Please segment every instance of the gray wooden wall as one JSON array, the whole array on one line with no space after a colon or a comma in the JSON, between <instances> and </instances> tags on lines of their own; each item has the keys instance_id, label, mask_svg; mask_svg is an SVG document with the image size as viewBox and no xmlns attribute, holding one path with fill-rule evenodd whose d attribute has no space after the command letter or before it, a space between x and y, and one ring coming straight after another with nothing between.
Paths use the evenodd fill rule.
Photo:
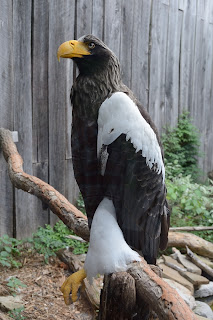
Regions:
<instances>
[{"instance_id":1,"label":"gray wooden wall","mask_svg":"<svg viewBox=\"0 0 213 320\"><path fill-rule=\"evenodd\" d=\"M75 199L77 191L73 175L70 143L71 125L71 113L69 94L76 71L71 61L65 59L58 63L56 56L58 46L63 42L90 33L102 38L106 43L119 57L121 62L124 82L133 89L136 95L151 114L160 131L165 124L174 126L180 113L185 109L189 110L201 133L202 143L201 149L206 155L200 162L201 169L206 172L213 169L213 127L212 123L213 113L213 0L49 0L0 0L0 126L19 132L18 149L24 160L24 170L48 182L68 198L71 202ZM51 213L43 211L41 204L36 198L12 187L8 177L6 164L0 150L0 235L7 233L19 238L30 235L38 226L55 222L55 218Z\"/></svg>"}]
</instances>

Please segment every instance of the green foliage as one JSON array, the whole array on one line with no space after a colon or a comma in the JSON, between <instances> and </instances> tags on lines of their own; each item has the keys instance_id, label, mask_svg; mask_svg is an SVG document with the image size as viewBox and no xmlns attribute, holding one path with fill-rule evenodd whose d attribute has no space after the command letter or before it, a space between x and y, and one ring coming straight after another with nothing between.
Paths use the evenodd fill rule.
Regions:
<instances>
[{"instance_id":1,"label":"green foliage","mask_svg":"<svg viewBox=\"0 0 213 320\"><path fill-rule=\"evenodd\" d=\"M11 318L17 320L22 320L27 319L21 314L24 310L24 307L20 307L22 308L18 308L8 312L8 314L10 317Z\"/></svg>"},{"instance_id":2,"label":"green foliage","mask_svg":"<svg viewBox=\"0 0 213 320\"><path fill-rule=\"evenodd\" d=\"M7 285L10 289L11 290L13 295L15 296L16 294L16 289L20 287L26 287L26 285L17 278L15 277L10 277L10 279L8 281Z\"/></svg>"},{"instance_id":3,"label":"green foliage","mask_svg":"<svg viewBox=\"0 0 213 320\"><path fill-rule=\"evenodd\" d=\"M45 228L40 227L37 232L33 234L33 238L28 240L32 245L35 251L39 253L44 255L45 262L47 263L50 256L55 256L55 252L56 252L60 249L64 248L68 246L73 248L73 253L78 254L87 252L88 247L88 243L82 243L77 240L70 239L68 236L73 233L64 225L62 221L58 221L53 229L50 225L46 225Z\"/></svg>"},{"instance_id":4,"label":"green foliage","mask_svg":"<svg viewBox=\"0 0 213 320\"><path fill-rule=\"evenodd\" d=\"M162 141L164 149L165 161L166 167L170 167L170 172L174 176L181 173L186 176L189 175L195 180L198 176L199 171L198 168L198 157L200 156L199 149L200 142L199 141L199 134L197 128L193 125L188 112L183 112L179 118L177 126L174 128L166 128L165 132L162 136ZM174 163L176 165L173 170Z\"/></svg>"},{"instance_id":5,"label":"green foliage","mask_svg":"<svg viewBox=\"0 0 213 320\"><path fill-rule=\"evenodd\" d=\"M32 238L28 238L21 241L10 237L6 235L0 238L0 264L4 267L21 267L21 264L19 260L23 254L37 252L44 256L44 260L47 264L49 257L54 256L58 250L66 247L70 247L73 249L73 253L78 254L86 253L88 249L88 243L83 243L77 240L70 239L68 236L73 233L64 225L62 221L58 221L53 228L49 225L47 225L43 228L44 227L39 227L36 233L34 233ZM26 253L26 243L28 244L28 249Z\"/></svg>"},{"instance_id":6,"label":"green foliage","mask_svg":"<svg viewBox=\"0 0 213 320\"><path fill-rule=\"evenodd\" d=\"M77 207L80 211L86 215L86 213L84 201L81 193L80 193L78 198L77 201Z\"/></svg>"},{"instance_id":7,"label":"green foliage","mask_svg":"<svg viewBox=\"0 0 213 320\"><path fill-rule=\"evenodd\" d=\"M199 150L199 136L198 131L194 125L193 125L188 112L184 112L179 118L177 126L173 129L167 128L165 133L163 134L162 139L165 155L166 175L167 198L171 207L171 226L177 227L180 226L194 226L198 225L209 226L213 224L213 185L203 185L195 182L198 177L199 172L197 160L200 155ZM199 233L200 236L209 241L213 241L213 233L208 231L206 232Z\"/></svg>"},{"instance_id":8,"label":"green foliage","mask_svg":"<svg viewBox=\"0 0 213 320\"><path fill-rule=\"evenodd\" d=\"M11 238L7 235L5 235L1 238L0 239L0 265L7 267L15 267L17 268L21 266L21 264L17 259L21 254L19 247L21 246L23 242L20 240L16 240L18 239Z\"/></svg>"},{"instance_id":9,"label":"green foliage","mask_svg":"<svg viewBox=\"0 0 213 320\"><path fill-rule=\"evenodd\" d=\"M213 223L213 203L212 199L213 195L213 186L209 185L203 185L193 182L190 176L181 176L176 177L171 180L167 179L166 183L167 189L167 198L172 209L171 218L171 226L175 227L180 226L198 226L196 225L211 226ZM213 241L213 236L212 232L206 232L198 235L203 236L206 240Z\"/></svg>"}]
</instances>

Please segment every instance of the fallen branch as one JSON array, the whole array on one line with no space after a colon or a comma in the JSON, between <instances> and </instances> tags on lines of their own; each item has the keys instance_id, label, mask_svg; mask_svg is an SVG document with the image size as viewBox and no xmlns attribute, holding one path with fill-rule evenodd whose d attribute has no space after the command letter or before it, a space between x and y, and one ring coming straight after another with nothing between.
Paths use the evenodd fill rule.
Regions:
<instances>
[{"instance_id":1,"label":"fallen branch","mask_svg":"<svg viewBox=\"0 0 213 320\"><path fill-rule=\"evenodd\" d=\"M192 262L205 272L213 278L213 269L211 268L197 257L186 245L187 253L187 254Z\"/></svg>"},{"instance_id":2,"label":"fallen branch","mask_svg":"<svg viewBox=\"0 0 213 320\"><path fill-rule=\"evenodd\" d=\"M193 234L176 232L169 232L168 248L169 247L173 247L184 248L187 246L194 252L201 255L206 257L213 258L213 243L207 241Z\"/></svg>"},{"instance_id":3,"label":"fallen branch","mask_svg":"<svg viewBox=\"0 0 213 320\"><path fill-rule=\"evenodd\" d=\"M84 214L80 211L74 206L61 194L51 186L43 181L34 176L28 174L23 171L23 161L17 150L12 138L12 135L10 131L2 128L0 128L0 146L3 152L4 157L7 163L8 163L9 175L12 183L17 189L21 189L36 196L49 206L52 212L58 216L66 225L78 235L88 242L89 238L89 230L88 226L87 219Z\"/></svg>"},{"instance_id":4,"label":"fallen branch","mask_svg":"<svg viewBox=\"0 0 213 320\"><path fill-rule=\"evenodd\" d=\"M187 226L185 227L170 227L170 232L183 231L206 231L213 230L213 226L201 226L191 227Z\"/></svg>"},{"instance_id":5,"label":"fallen branch","mask_svg":"<svg viewBox=\"0 0 213 320\"><path fill-rule=\"evenodd\" d=\"M48 205L51 210L55 214L71 229L79 236L88 242L89 238L89 231L86 217L63 196L48 184L41 180L24 172L22 167L23 161L16 148L12 140L11 132L8 130L0 129L0 146L4 154L5 159L8 164L10 178L15 187L30 193L36 196ZM144 301L150 305L150 307L154 309L158 315L159 319L181 320L184 319L191 320L196 319L194 314L185 303L175 290L171 288L171 287L152 271L143 258L140 263L134 264L127 272L134 278L137 297L140 301ZM132 294L132 292L128 292L128 296ZM171 233L173 238L175 233Z\"/></svg>"}]
</instances>

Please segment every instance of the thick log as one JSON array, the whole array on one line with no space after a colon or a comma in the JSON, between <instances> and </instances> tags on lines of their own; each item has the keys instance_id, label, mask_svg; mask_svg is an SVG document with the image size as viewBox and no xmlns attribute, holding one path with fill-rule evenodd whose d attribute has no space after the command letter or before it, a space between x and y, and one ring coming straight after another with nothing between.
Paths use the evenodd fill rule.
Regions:
<instances>
[{"instance_id":1,"label":"thick log","mask_svg":"<svg viewBox=\"0 0 213 320\"><path fill-rule=\"evenodd\" d=\"M119 272L115 274L106 275L104 278L104 287L101 293L101 302L99 314L98 319L101 320L106 320L110 319L117 320L126 320L131 319L135 313L136 299L136 293L135 280L131 275L126 272Z\"/></svg>"},{"instance_id":2,"label":"thick log","mask_svg":"<svg viewBox=\"0 0 213 320\"><path fill-rule=\"evenodd\" d=\"M169 232L168 243L168 247L173 247L184 248L187 246L194 252L198 254L209 258L213 258L213 243L207 241L193 234L185 233L173 232Z\"/></svg>"},{"instance_id":3,"label":"thick log","mask_svg":"<svg viewBox=\"0 0 213 320\"><path fill-rule=\"evenodd\" d=\"M136 286L137 296L141 297L144 301L148 303L158 316L159 319L162 320L169 319L167 320L188 319L196 319L195 315L185 303L182 298L178 295L176 290L172 288L157 275L150 267L142 257L141 262L134 263L127 271L135 280Z\"/></svg>"},{"instance_id":4,"label":"thick log","mask_svg":"<svg viewBox=\"0 0 213 320\"><path fill-rule=\"evenodd\" d=\"M86 217L76 208L68 202L68 200L52 187L48 184L41 180L24 172L22 167L23 161L21 157L18 153L16 147L13 142L10 130L0 129L0 146L2 149L5 159L8 163L9 173L11 181L17 189L21 189L36 196L48 205L51 210L55 214L71 229L79 236L88 242L89 238L89 231ZM185 303L175 290L154 273L142 257L141 263L133 264L127 271L135 281L136 295L139 300L149 304L149 305L157 314L159 319L180 320L184 319L191 320L196 319L194 314ZM130 295L134 298L134 288L133 290L133 294L129 293L126 297ZM126 279L132 279L128 275ZM171 233L173 238L175 233ZM128 298L125 303L128 304Z\"/></svg>"},{"instance_id":5,"label":"thick log","mask_svg":"<svg viewBox=\"0 0 213 320\"><path fill-rule=\"evenodd\" d=\"M184 226L186 227L170 227L170 232L183 231L204 231L213 230L213 226L190 226L192 227L188 226Z\"/></svg>"},{"instance_id":6,"label":"thick log","mask_svg":"<svg viewBox=\"0 0 213 320\"><path fill-rule=\"evenodd\" d=\"M187 253L187 254L191 261L206 273L213 279L213 269L206 264L197 257L186 245Z\"/></svg>"},{"instance_id":7,"label":"thick log","mask_svg":"<svg viewBox=\"0 0 213 320\"><path fill-rule=\"evenodd\" d=\"M34 176L28 174L23 171L23 161L17 150L16 146L13 142L12 135L10 131L2 128L0 128L0 146L3 152L4 157L8 164L9 174L12 183L16 188L21 189L36 196L49 206L52 212L58 216L66 225L78 235L88 242L89 238L89 230L88 226L87 219L84 214L80 211L74 206L61 194L51 186L43 181Z\"/></svg>"}]
</instances>

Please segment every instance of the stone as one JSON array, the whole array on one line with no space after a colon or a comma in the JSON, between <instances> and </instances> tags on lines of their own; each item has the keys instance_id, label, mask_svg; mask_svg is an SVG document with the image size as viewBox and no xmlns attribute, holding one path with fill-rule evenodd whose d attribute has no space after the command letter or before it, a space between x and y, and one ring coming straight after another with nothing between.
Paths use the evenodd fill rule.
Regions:
<instances>
[{"instance_id":1,"label":"stone","mask_svg":"<svg viewBox=\"0 0 213 320\"><path fill-rule=\"evenodd\" d=\"M189 289L192 294L194 293L194 288L191 282L190 282L185 278L179 274L179 272L169 267L164 264L161 264L160 266L163 272L163 278L165 278L173 280L179 283L184 286L188 289Z\"/></svg>"},{"instance_id":2,"label":"stone","mask_svg":"<svg viewBox=\"0 0 213 320\"><path fill-rule=\"evenodd\" d=\"M179 283L175 281L170 279L164 278L164 282L165 281L172 287L179 290L180 292L181 290L183 294L190 295L192 296L192 292L184 286Z\"/></svg>"},{"instance_id":3,"label":"stone","mask_svg":"<svg viewBox=\"0 0 213 320\"><path fill-rule=\"evenodd\" d=\"M0 298L0 310L2 310L4 312L11 311L11 310L24 307L23 303L20 296L14 296L16 297L10 296L3 296L1 297Z\"/></svg>"},{"instance_id":4,"label":"stone","mask_svg":"<svg viewBox=\"0 0 213 320\"><path fill-rule=\"evenodd\" d=\"M211 320L213 320L213 312L208 304L205 303L200 301L196 301L196 306L193 310L194 313L205 318L207 318Z\"/></svg>"},{"instance_id":5,"label":"stone","mask_svg":"<svg viewBox=\"0 0 213 320\"><path fill-rule=\"evenodd\" d=\"M197 315L196 316L196 320L208 320L208 318Z\"/></svg>"},{"instance_id":6,"label":"stone","mask_svg":"<svg viewBox=\"0 0 213 320\"><path fill-rule=\"evenodd\" d=\"M190 261L189 261L185 255L183 255L179 252L180 253L175 253L171 255L174 259L178 260L178 262L182 264L189 272L195 273L199 275L201 275L202 271L202 270Z\"/></svg>"},{"instance_id":7,"label":"stone","mask_svg":"<svg viewBox=\"0 0 213 320\"><path fill-rule=\"evenodd\" d=\"M185 287L175 281L168 279L163 279L173 288L174 288L187 304L190 308L191 309L192 309L196 306L195 299L192 295L190 291Z\"/></svg>"},{"instance_id":8,"label":"stone","mask_svg":"<svg viewBox=\"0 0 213 320\"><path fill-rule=\"evenodd\" d=\"M199 298L199 302L200 301L207 303L213 310L212 306L213 308L213 296L209 296L207 297Z\"/></svg>"},{"instance_id":9,"label":"stone","mask_svg":"<svg viewBox=\"0 0 213 320\"><path fill-rule=\"evenodd\" d=\"M161 257L163 257L165 265L167 265L167 266L172 268L178 271L183 271L181 272L187 271L186 267L185 269L183 265L178 262L170 256L166 256L164 255Z\"/></svg>"},{"instance_id":10,"label":"stone","mask_svg":"<svg viewBox=\"0 0 213 320\"><path fill-rule=\"evenodd\" d=\"M208 284L209 282L210 281L206 278L200 275L190 272L181 272L181 275L184 277L189 281L196 287L197 287L203 284Z\"/></svg>"},{"instance_id":11,"label":"stone","mask_svg":"<svg viewBox=\"0 0 213 320\"><path fill-rule=\"evenodd\" d=\"M209 282L208 284L202 284L199 288L199 289L195 291L195 294L194 294L196 298L201 298L211 296L213 295L213 282Z\"/></svg>"}]
</instances>

